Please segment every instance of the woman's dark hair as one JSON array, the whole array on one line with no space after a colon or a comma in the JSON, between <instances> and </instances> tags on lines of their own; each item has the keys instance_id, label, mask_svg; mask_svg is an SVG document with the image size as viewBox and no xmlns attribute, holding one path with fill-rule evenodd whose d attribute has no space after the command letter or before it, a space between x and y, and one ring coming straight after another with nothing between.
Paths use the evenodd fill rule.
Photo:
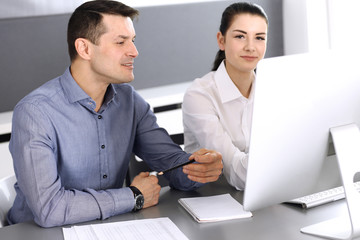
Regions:
<instances>
[{"instance_id":1,"label":"woman's dark hair","mask_svg":"<svg viewBox=\"0 0 360 240\"><path fill-rule=\"evenodd\" d=\"M71 61L75 59L77 55L77 52L75 48L75 40L78 38L83 38L87 39L93 43L93 44L97 44L100 36L106 32L106 29L102 22L103 14L120 15L120 16L129 17L133 20L133 18L139 14L137 10L117 1L105 0L96 0L92 1L86 2L78 7L73 13L70 18L68 25L67 35L68 49L69 54Z\"/></svg>"},{"instance_id":2,"label":"woman's dark hair","mask_svg":"<svg viewBox=\"0 0 360 240\"><path fill-rule=\"evenodd\" d=\"M251 3L245 2L240 2L232 4L225 9L222 15L221 22L219 30L223 36L225 36L227 31L231 25L233 20L236 16L240 14L247 13L252 15L256 15L264 18L267 24L268 24L268 19L266 14L264 10L259 5ZM221 50L219 50L216 55L213 65L212 71L216 71L221 63L225 58L225 52Z\"/></svg>"}]
</instances>

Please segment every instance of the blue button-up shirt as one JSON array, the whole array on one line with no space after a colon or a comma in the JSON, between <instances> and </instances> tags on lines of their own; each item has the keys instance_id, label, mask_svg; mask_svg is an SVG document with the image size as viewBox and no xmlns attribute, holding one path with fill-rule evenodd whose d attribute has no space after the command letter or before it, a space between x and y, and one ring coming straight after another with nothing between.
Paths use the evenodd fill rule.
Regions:
<instances>
[{"instance_id":1,"label":"blue button-up shirt","mask_svg":"<svg viewBox=\"0 0 360 240\"><path fill-rule=\"evenodd\" d=\"M146 162L151 169L160 171L188 160L190 154L183 152L179 146L173 143L165 130L157 126L156 119L149 106L129 84L110 84L105 95L104 102L99 111L95 112L95 102L77 85L68 68L63 75L48 82L28 95L18 103L13 112L12 135L9 147L13 158L15 171L18 182L15 186L17 194L14 204L8 215L9 222L14 223L33 220L41 226L48 227L69 224L96 219L104 219L111 216L131 211L134 206L133 192L128 188L122 188L132 153L136 154ZM172 187L184 190L190 190L198 187L202 184L190 181L181 169L170 172L167 176Z\"/></svg>"}]
</instances>

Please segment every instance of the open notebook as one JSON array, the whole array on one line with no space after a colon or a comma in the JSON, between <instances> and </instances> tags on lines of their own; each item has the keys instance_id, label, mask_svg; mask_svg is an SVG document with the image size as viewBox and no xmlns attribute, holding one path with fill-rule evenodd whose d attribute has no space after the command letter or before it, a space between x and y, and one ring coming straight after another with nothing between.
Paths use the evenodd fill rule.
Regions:
<instances>
[{"instance_id":1,"label":"open notebook","mask_svg":"<svg viewBox=\"0 0 360 240\"><path fill-rule=\"evenodd\" d=\"M184 207L195 220L200 223L207 222L212 222L243 218L247 218L252 217L252 213L244 210L242 205L237 201L229 194L221 194L223 195L218 195L206 197L181 198L177 201Z\"/></svg>"}]
</instances>

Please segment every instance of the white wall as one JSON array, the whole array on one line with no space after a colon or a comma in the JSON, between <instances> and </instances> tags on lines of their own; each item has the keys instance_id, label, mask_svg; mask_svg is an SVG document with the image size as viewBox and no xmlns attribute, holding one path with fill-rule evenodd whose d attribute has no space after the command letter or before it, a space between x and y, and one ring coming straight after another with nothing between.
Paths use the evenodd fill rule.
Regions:
<instances>
[{"instance_id":1,"label":"white wall","mask_svg":"<svg viewBox=\"0 0 360 240\"><path fill-rule=\"evenodd\" d=\"M330 47L333 49L342 49L347 52L356 49L360 50L360 33L359 29L360 21L360 0L328 0L329 15L331 16L329 20L330 38Z\"/></svg>"},{"instance_id":2,"label":"white wall","mask_svg":"<svg viewBox=\"0 0 360 240\"><path fill-rule=\"evenodd\" d=\"M360 33L359 29L360 17L359 11L360 7L360 0L283 0L284 51L285 55L318 51L329 49L343 49L346 45L346 52L354 48L359 48L359 43Z\"/></svg>"},{"instance_id":3,"label":"white wall","mask_svg":"<svg viewBox=\"0 0 360 240\"><path fill-rule=\"evenodd\" d=\"M45 0L1 0L0 14L0 18L8 18L25 17L32 16L47 15L67 13L73 12L74 9L88 0L51 0L53 1ZM215 0L151 0L122 0L123 3L133 7L155 6L160 5L168 5L185 3L202 2L206 2L217 1Z\"/></svg>"},{"instance_id":4,"label":"white wall","mask_svg":"<svg viewBox=\"0 0 360 240\"><path fill-rule=\"evenodd\" d=\"M306 5L304 1L283 0L283 16L284 46L284 54L286 55L298 53L307 52L308 50L308 42L307 38L308 38L307 26L308 24L306 16Z\"/></svg>"},{"instance_id":5,"label":"white wall","mask_svg":"<svg viewBox=\"0 0 360 240\"><path fill-rule=\"evenodd\" d=\"M318 50L329 49L328 17L327 10L327 0L283 0L284 48L285 55L309 52Z\"/></svg>"}]
</instances>

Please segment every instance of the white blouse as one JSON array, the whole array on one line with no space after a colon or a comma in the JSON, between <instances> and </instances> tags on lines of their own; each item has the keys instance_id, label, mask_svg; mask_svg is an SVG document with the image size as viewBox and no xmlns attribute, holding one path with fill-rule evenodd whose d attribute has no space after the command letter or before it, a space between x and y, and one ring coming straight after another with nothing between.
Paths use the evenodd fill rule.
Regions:
<instances>
[{"instance_id":1,"label":"white blouse","mask_svg":"<svg viewBox=\"0 0 360 240\"><path fill-rule=\"evenodd\" d=\"M254 82L249 98L244 97L237 88L230 78L225 67L224 62L222 62L217 71L210 72L201 78L197 78L187 90L184 96L183 106L182 104L185 147L185 152L194 152L201 148L206 148L215 150L221 153L223 158L224 174L228 182L239 190L243 190L245 186L248 156L250 132L252 119Z\"/></svg>"}]
</instances>

